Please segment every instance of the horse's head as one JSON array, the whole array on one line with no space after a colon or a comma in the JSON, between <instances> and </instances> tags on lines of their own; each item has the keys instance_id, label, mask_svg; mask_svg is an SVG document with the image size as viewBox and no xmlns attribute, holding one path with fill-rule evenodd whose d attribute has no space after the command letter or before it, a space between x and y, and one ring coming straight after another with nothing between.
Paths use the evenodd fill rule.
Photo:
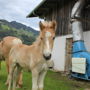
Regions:
<instances>
[{"instance_id":1,"label":"horse's head","mask_svg":"<svg viewBox=\"0 0 90 90\"><path fill-rule=\"evenodd\" d=\"M46 60L50 60L51 56L51 54L52 50L55 37L56 25L57 27L56 22L57 21L48 21L50 22L45 21L44 22L40 22L39 24L40 28L40 39L42 40L43 46L43 55Z\"/></svg>"}]
</instances>

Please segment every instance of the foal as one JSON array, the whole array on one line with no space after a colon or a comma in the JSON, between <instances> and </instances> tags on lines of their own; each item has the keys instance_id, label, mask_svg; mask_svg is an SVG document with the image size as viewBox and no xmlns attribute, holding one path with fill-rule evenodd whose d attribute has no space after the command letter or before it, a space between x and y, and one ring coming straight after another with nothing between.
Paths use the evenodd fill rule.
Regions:
<instances>
[{"instance_id":1,"label":"foal","mask_svg":"<svg viewBox=\"0 0 90 90\"><path fill-rule=\"evenodd\" d=\"M9 61L8 56L9 58L9 53L12 47L18 44L22 44L22 42L19 38L11 36L6 36L8 37L4 37L2 41L0 43L0 59L5 59L6 64L8 73L9 73L9 67L10 65L8 59ZM19 75L18 85L21 86L22 84L22 74ZM8 80L6 83L7 86L8 82Z\"/></svg>"},{"instance_id":2,"label":"foal","mask_svg":"<svg viewBox=\"0 0 90 90\"><path fill-rule=\"evenodd\" d=\"M48 68L47 61L51 59L51 54L53 46L54 38L55 38L56 22L54 21L49 21L51 22L43 21L45 22L41 22L39 23L40 29L40 34L37 40L36 41L36 42L29 46L27 45L21 44L23 45L17 45L11 49L9 57L9 61L12 62L10 69L9 77L8 78L10 82L9 81L9 85L8 90L17 90L15 89L16 87L16 83L17 75L21 72L22 68L27 68L25 69L31 70L32 74L32 90L43 90L43 89L44 78L46 74Z\"/></svg>"}]
</instances>

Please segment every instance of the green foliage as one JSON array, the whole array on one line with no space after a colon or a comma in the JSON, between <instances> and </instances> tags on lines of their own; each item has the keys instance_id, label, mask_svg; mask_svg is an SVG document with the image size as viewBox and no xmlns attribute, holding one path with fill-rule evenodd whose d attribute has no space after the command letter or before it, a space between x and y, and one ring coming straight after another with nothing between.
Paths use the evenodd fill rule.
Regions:
<instances>
[{"instance_id":1,"label":"green foliage","mask_svg":"<svg viewBox=\"0 0 90 90\"><path fill-rule=\"evenodd\" d=\"M14 36L19 38L26 44L32 44L33 41L35 41L36 35L33 34L35 33L28 31L27 31L23 29L18 29L11 27L6 24L7 25L3 24L0 24L0 39L1 39L6 36Z\"/></svg>"},{"instance_id":2,"label":"green foliage","mask_svg":"<svg viewBox=\"0 0 90 90\"><path fill-rule=\"evenodd\" d=\"M5 30L9 30L10 29L9 26L2 24L1 27Z\"/></svg>"}]
</instances>

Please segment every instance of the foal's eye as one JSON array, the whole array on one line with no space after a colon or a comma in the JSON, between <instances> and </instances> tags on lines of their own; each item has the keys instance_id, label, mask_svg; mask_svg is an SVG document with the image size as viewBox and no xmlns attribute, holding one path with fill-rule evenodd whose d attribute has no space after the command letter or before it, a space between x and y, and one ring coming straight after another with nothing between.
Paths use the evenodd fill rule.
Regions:
<instances>
[{"instance_id":1,"label":"foal's eye","mask_svg":"<svg viewBox=\"0 0 90 90\"><path fill-rule=\"evenodd\" d=\"M56 37L53 37L53 41L55 38Z\"/></svg>"},{"instance_id":2,"label":"foal's eye","mask_svg":"<svg viewBox=\"0 0 90 90\"><path fill-rule=\"evenodd\" d=\"M43 40L42 36L40 39Z\"/></svg>"}]
</instances>

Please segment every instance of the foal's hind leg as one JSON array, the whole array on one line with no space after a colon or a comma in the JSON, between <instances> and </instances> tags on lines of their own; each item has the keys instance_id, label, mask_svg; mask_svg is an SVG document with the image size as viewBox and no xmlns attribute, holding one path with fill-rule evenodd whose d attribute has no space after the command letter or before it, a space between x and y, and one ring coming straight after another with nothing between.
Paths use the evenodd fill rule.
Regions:
<instances>
[{"instance_id":1,"label":"foal's hind leg","mask_svg":"<svg viewBox=\"0 0 90 90\"><path fill-rule=\"evenodd\" d=\"M13 90L16 90L16 84L18 77L19 73L20 75L21 69L19 66L17 66L14 71L13 78Z\"/></svg>"},{"instance_id":2,"label":"foal's hind leg","mask_svg":"<svg viewBox=\"0 0 90 90\"><path fill-rule=\"evenodd\" d=\"M10 67L10 71L8 77L9 84L8 89L9 90L11 90L12 87L11 86L13 82L12 83L13 79L13 73L16 66L17 65L13 63Z\"/></svg>"},{"instance_id":3,"label":"foal's hind leg","mask_svg":"<svg viewBox=\"0 0 90 90\"><path fill-rule=\"evenodd\" d=\"M17 87L20 88L21 88L23 83L22 78L22 71L21 71L18 76L17 83Z\"/></svg>"},{"instance_id":4,"label":"foal's hind leg","mask_svg":"<svg viewBox=\"0 0 90 90\"><path fill-rule=\"evenodd\" d=\"M9 76L9 66L10 68L9 64L9 61L6 57L5 61L6 63L6 68ZM8 80L8 75L7 77L7 81L6 79L5 85L8 85L9 81Z\"/></svg>"},{"instance_id":5,"label":"foal's hind leg","mask_svg":"<svg viewBox=\"0 0 90 90\"><path fill-rule=\"evenodd\" d=\"M13 73L13 87L12 85L13 89L14 90L16 89L16 85L17 73L17 67L15 67L15 69Z\"/></svg>"},{"instance_id":6,"label":"foal's hind leg","mask_svg":"<svg viewBox=\"0 0 90 90\"><path fill-rule=\"evenodd\" d=\"M39 90L43 90L44 84L44 79L47 72L46 70L41 72L40 72L39 76L38 83Z\"/></svg>"},{"instance_id":7,"label":"foal's hind leg","mask_svg":"<svg viewBox=\"0 0 90 90\"><path fill-rule=\"evenodd\" d=\"M6 65L6 66L8 74L9 74L9 62L8 58L5 59Z\"/></svg>"}]
</instances>

